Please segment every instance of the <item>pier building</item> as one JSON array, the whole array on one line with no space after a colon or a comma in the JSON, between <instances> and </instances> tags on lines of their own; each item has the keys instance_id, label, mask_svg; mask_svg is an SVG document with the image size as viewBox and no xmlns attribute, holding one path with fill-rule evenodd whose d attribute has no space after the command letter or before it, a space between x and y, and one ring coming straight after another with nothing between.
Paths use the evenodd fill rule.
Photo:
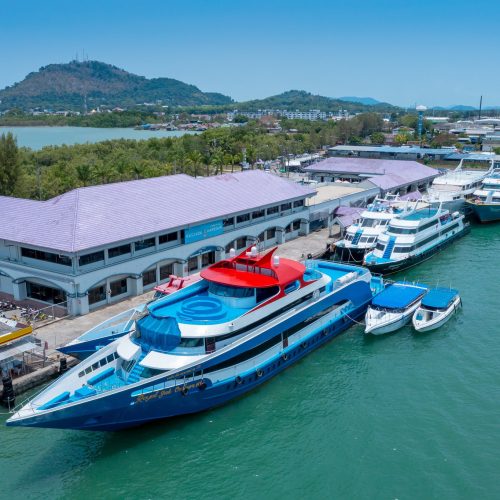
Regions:
<instances>
[{"instance_id":1,"label":"pier building","mask_svg":"<svg viewBox=\"0 0 500 500\"><path fill-rule=\"evenodd\" d=\"M12 295L15 300L29 298L48 303L65 303L70 315L85 314L91 309L117 301L127 296L138 295L169 279L171 273L180 276L198 272L203 268L225 257L230 248L240 250L257 242L262 249L309 233L309 208L305 201L316 193L313 188L261 171L248 171L205 178L194 178L184 174L80 188L46 201L38 201L0 196L0 211L2 218L0 229L0 291Z\"/></svg>"}]
</instances>

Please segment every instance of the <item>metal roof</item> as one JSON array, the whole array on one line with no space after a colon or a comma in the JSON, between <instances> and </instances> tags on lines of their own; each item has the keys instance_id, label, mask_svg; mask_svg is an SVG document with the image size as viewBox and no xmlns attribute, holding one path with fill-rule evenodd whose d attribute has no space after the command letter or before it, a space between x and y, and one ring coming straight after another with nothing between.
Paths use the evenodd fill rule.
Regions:
<instances>
[{"instance_id":1,"label":"metal roof","mask_svg":"<svg viewBox=\"0 0 500 500\"><path fill-rule=\"evenodd\" d=\"M0 196L0 212L2 216L0 227L0 239L68 252L75 252L134 238L221 218L227 215L250 210L284 201L313 195L315 191L307 187L272 174L256 170L216 176L194 178L183 174L80 188L46 201L37 201Z\"/></svg>"},{"instance_id":2,"label":"metal roof","mask_svg":"<svg viewBox=\"0 0 500 500\"><path fill-rule=\"evenodd\" d=\"M362 175L368 177L370 182L385 190L402 186L427 179L435 177L440 174L437 170L414 161L385 159L374 159L354 157L347 158L343 157L332 157L304 168L305 171L314 172L325 172L332 173Z\"/></svg>"},{"instance_id":3,"label":"metal roof","mask_svg":"<svg viewBox=\"0 0 500 500\"><path fill-rule=\"evenodd\" d=\"M341 145L328 148L332 151L343 151L364 152L383 153L406 154L429 155L444 155L455 152L457 148L425 148L417 146L380 146L346 145Z\"/></svg>"}]
</instances>

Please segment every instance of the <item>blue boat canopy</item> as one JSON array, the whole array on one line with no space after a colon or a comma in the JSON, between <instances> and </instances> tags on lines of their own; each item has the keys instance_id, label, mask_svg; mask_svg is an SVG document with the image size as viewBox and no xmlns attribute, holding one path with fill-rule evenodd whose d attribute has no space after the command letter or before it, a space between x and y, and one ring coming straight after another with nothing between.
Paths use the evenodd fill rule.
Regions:
<instances>
[{"instance_id":1,"label":"blue boat canopy","mask_svg":"<svg viewBox=\"0 0 500 500\"><path fill-rule=\"evenodd\" d=\"M458 294L458 290L454 289L440 288L436 288L430 290L425 296L422 301L422 306L439 309L443 309L448 308Z\"/></svg>"},{"instance_id":2,"label":"blue boat canopy","mask_svg":"<svg viewBox=\"0 0 500 500\"><path fill-rule=\"evenodd\" d=\"M404 309L420 297L427 292L427 288L421 285L416 285L405 283L394 283L385 288L382 292L375 296L372 302L374 306L392 309Z\"/></svg>"}]
</instances>

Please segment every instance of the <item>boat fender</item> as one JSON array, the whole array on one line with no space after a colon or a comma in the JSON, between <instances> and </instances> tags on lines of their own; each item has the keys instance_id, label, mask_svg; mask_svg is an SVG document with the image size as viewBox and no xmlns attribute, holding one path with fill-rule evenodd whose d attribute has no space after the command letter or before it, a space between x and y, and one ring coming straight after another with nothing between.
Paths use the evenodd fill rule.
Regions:
<instances>
[{"instance_id":1,"label":"boat fender","mask_svg":"<svg viewBox=\"0 0 500 500\"><path fill-rule=\"evenodd\" d=\"M66 372L68 368L67 365L67 361L66 357L61 357L59 361L60 361L59 369L59 373L62 374Z\"/></svg>"},{"instance_id":2,"label":"boat fender","mask_svg":"<svg viewBox=\"0 0 500 500\"><path fill-rule=\"evenodd\" d=\"M257 373L256 371L258 377L262 377L263 376L263 372L260 368L258 371L257 369Z\"/></svg>"},{"instance_id":3,"label":"boat fender","mask_svg":"<svg viewBox=\"0 0 500 500\"><path fill-rule=\"evenodd\" d=\"M282 360L287 361L288 359L288 355L286 353L282 353L281 356Z\"/></svg>"},{"instance_id":4,"label":"boat fender","mask_svg":"<svg viewBox=\"0 0 500 500\"><path fill-rule=\"evenodd\" d=\"M238 375L235 379L236 384L240 385L243 381L241 377L239 376Z\"/></svg>"},{"instance_id":5,"label":"boat fender","mask_svg":"<svg viewBox=\"0 0 500 500\"><path fill-rule=\"evenodd\" d=\"M15 395L13 387L12 380L10 376L3 376L2 379L3 390L2 397L1 401L3 405L9 409L15 407Z\"/></svg>"},{"instance_id":6,"label":"boat fender","mask_svg":"<svg viewBox=\"0 0 500 500\"><path fill-rule=\"evenodd\" d=\"M185 396L187 395L189 391L187 387L185 386L183 386L183 388L181 390L182 395Z\"/></svg>"}]
</instances>

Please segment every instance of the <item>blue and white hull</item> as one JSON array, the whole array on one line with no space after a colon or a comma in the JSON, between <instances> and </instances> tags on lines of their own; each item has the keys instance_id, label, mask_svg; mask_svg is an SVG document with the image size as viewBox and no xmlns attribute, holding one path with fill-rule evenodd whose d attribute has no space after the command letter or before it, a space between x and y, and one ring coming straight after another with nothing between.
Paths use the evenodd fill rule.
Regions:
<instances>
[{"instance_id":1,"label":"blue and white hull","mask_svg":"<svg viewBox=\"0 0 500 500\"><path fill-rule=\"evenodd\" d=\"M338 268L343 268L345 279L332 280L321 295L315 293L306 295L306 305L289 308L281 315L265 323L241 338L214 352L194 357L193 361L175 369L129 384L112 386L118 380L115 375L106 378L106 372L117 372L122 361L118 355L119 345L133 344L130 339L118 340L89 357L85 362L71 370L20 410L8 421L7 425L95 430L116 430L139 425L150 421L207 410L223 404L253 389L339 334L363 316L375 293L383 287L382 281L372 277L366 269L329 263L320 263L326 268L321 270L328 274L328 268L333 269L338 277ZM80 392L76 391L70 395L69 387L82 381L86 382ZM94 367L96 371L85 374ZM98 374L89 379L93 372Z\"/></svg>"}]
</instances>

